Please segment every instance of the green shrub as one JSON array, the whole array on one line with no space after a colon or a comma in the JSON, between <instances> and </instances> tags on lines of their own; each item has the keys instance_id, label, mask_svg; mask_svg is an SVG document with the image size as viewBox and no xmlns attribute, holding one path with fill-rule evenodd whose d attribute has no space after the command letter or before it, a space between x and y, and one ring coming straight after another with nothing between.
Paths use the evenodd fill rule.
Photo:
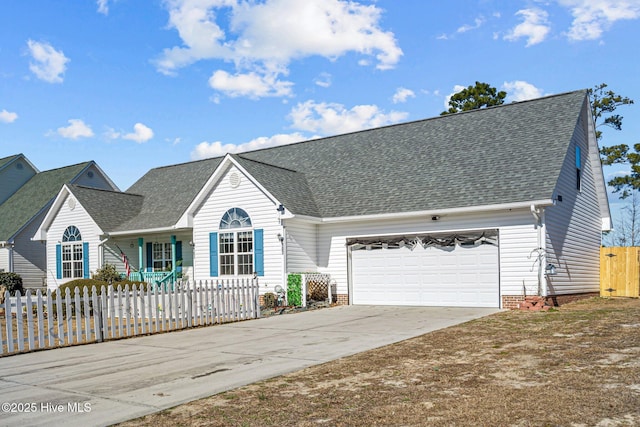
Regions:
<instances>
[{"instance_id":1,"label":"green shrub","mask_svg":"<svg viewBox=\"0 0 640 427\"><path fill-rule=\"evenodd\" d=\"M274 308L276 305L276 296L274 293L268 292L270 293L265 293L263 297L264 299L264 307L267 308Z\"/></svg>"},{"instance_id":2,"label":"green shrub","mask_svg":"<svg viewBox=\"0 0 640 427\"><path fill-rule=\"evenodd\" d=\"M299 274L289 274L287 282L287 299L288 305L293 306L302 306L302 276Z\"/></svg>"},{"instance_id":3,"label":"green shrub","mask_svg":"<svg viewBox=\"0 0 640 427\"><path fill-rule=\"evenodd\" d=\"M15 273L8 272L0 273L0 287L4 286L10 293L11 296L15 296L15 292L20 291L21 294L24 294L23 282L21 276Z\"/></svg>"},{"instance_id":4,"label":"green shrub","mask_svg":"<svg viewBox=\"0 0 640 427\"><path fill-rule=\"evenodd\" d=\"M116 269L116 266L111 264L105 263L103 267L97 270L95 274L93 275L93 279L105 282L109 284L113 284L115 286L117 283L122 281L122 278L120 274Z\"/></svg>"}]
</instances>

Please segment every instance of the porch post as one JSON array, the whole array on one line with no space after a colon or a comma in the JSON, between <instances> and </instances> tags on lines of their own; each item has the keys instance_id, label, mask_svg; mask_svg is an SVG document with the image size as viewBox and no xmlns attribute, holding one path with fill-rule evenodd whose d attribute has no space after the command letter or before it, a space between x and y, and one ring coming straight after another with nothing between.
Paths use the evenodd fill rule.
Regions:
<instances>
[{"instance_id":1,"label":"porch post","mask_svg":"<svg viewBox=\"0 0 640 427\"><path fill-rule=\"evenodd\" d=\"M144 239L142 238L138 238L138 269L141 273L143 270L143 249Z\"/></svg>"},{"instance_id":2,"label":"porch post","mask_svg":"<svg viewBox=\"0 0 640 427\"><path fill-rule=\"evenodd\" d=\"M175 235L171 235L171 246L172 266L172 272L176 272L177 269L176 264L176 256L177 258L176 251L176 242L177 240Z\"/></svg>"}]
</instances>

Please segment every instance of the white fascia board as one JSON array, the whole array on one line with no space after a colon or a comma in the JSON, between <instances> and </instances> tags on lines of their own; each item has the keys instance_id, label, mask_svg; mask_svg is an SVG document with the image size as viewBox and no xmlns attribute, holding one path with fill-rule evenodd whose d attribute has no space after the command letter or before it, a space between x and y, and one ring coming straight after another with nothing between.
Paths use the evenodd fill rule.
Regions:
<instances>
[{"instance_id":1,"label":"white fascia board","mask_svg":"<svg viewBox=\"0 0 640 427\"><path fill-rule=\"evenodd\" d=\"M262 192L273 202L275 206L279 206L280 202L246 170L233 159L228 153L205 184L176 224L176 227L189 228L193 228L193 216L195 212L204 202L207 196L215 187L224 174L233 165L242 173Z\"/></svg>"},{"instance_id":2,"label":"white fascia board","mask_svg":"<svg viewBox=\"0 0 640 427\"><path fill-rule=\"evenodd\" d=\"M554 203L552 199L534 200L533 201L491 205L485 205L459 208L455 208L434 210L379 214L352 216L324 218L320 218L308 216L295 215L293 217L315 223L332 223L356 221L395 219L428 216L474 213L486 211L497 211L515 209L530 209L531 205L541 207L552 206Z\"/></svg>"},{"instance_id":3,"label":"white fascia board","mask_svg":"<svg viewBox=\"0 0 640 427\"><path fill-rule=\"evenodd\" d=\"M50 226L57 213L62 206L67 196L71 193L69 187L65 183L62 188L54 200L54 201L42 222L31 239L31 240L36 241L47 241L47 233Z\"/></svg>"},{"instance_id":4,"label":"white fascia board","mask_svg":"<svg viewBox=\"0 0 640 427\"><path fill-rule=\"evenodd\" d=\"M184 227L172 226L170 227L161 227L149 229L128 230L124 231L113 232L109 232L108 235L112 237L124 236L137 235L154 234L170 232L174 233L179 230L187 230L192 227Z\"/></svg>"},{"instance_id":5,"label":"white fascia board","mask_svg":"<svg viewBox=\"0 0 640 427\"><path fill-rule=\"evenodd\" d=\"M588 157L592 168L602 223L602 231L611 231L611 214L602 167L596 134L595 123L592 115L590 102L588 97L586 97L585 104L585 108L587 116L587 130L588 152Z\"/></svg>"}]
</instances>

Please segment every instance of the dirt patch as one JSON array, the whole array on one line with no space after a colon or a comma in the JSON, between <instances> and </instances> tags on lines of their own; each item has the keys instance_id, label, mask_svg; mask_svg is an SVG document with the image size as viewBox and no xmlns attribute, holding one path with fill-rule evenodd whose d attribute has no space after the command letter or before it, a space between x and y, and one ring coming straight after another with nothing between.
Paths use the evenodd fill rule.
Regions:
<instances>
[{"instance_id":1,"label":"dirt patch","mask_svg":"<svg viewBox=\"0 0 640 427\"><path fill-rule=\"evenodd\" d=\"M126 426L337 426L373 425L492 426L631 426L640 424L640 300L592 298L563 306L559 309L544 313L511 311L501 313L398 343L223 393L122 424Z\"/></svg>"}]
</instances>

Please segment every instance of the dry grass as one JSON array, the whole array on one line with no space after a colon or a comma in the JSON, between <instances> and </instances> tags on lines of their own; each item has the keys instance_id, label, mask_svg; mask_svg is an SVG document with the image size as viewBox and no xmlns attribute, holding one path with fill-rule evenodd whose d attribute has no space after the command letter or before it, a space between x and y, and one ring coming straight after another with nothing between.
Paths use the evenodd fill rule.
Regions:
<instances>
[{"instance_id":1,"label":"dry grass","mask_svg":"<svg viewBox=\"0 0 640 427\"><path fill-rule=\"evenodd\" d=\"M506 312L424 335L420 337L220 394L122 424L126 426L331 426L409 425L456 426L609 426L640 425L640 299L593 299L570 304L546 313Z\"/></svg>"}]
</instances>

